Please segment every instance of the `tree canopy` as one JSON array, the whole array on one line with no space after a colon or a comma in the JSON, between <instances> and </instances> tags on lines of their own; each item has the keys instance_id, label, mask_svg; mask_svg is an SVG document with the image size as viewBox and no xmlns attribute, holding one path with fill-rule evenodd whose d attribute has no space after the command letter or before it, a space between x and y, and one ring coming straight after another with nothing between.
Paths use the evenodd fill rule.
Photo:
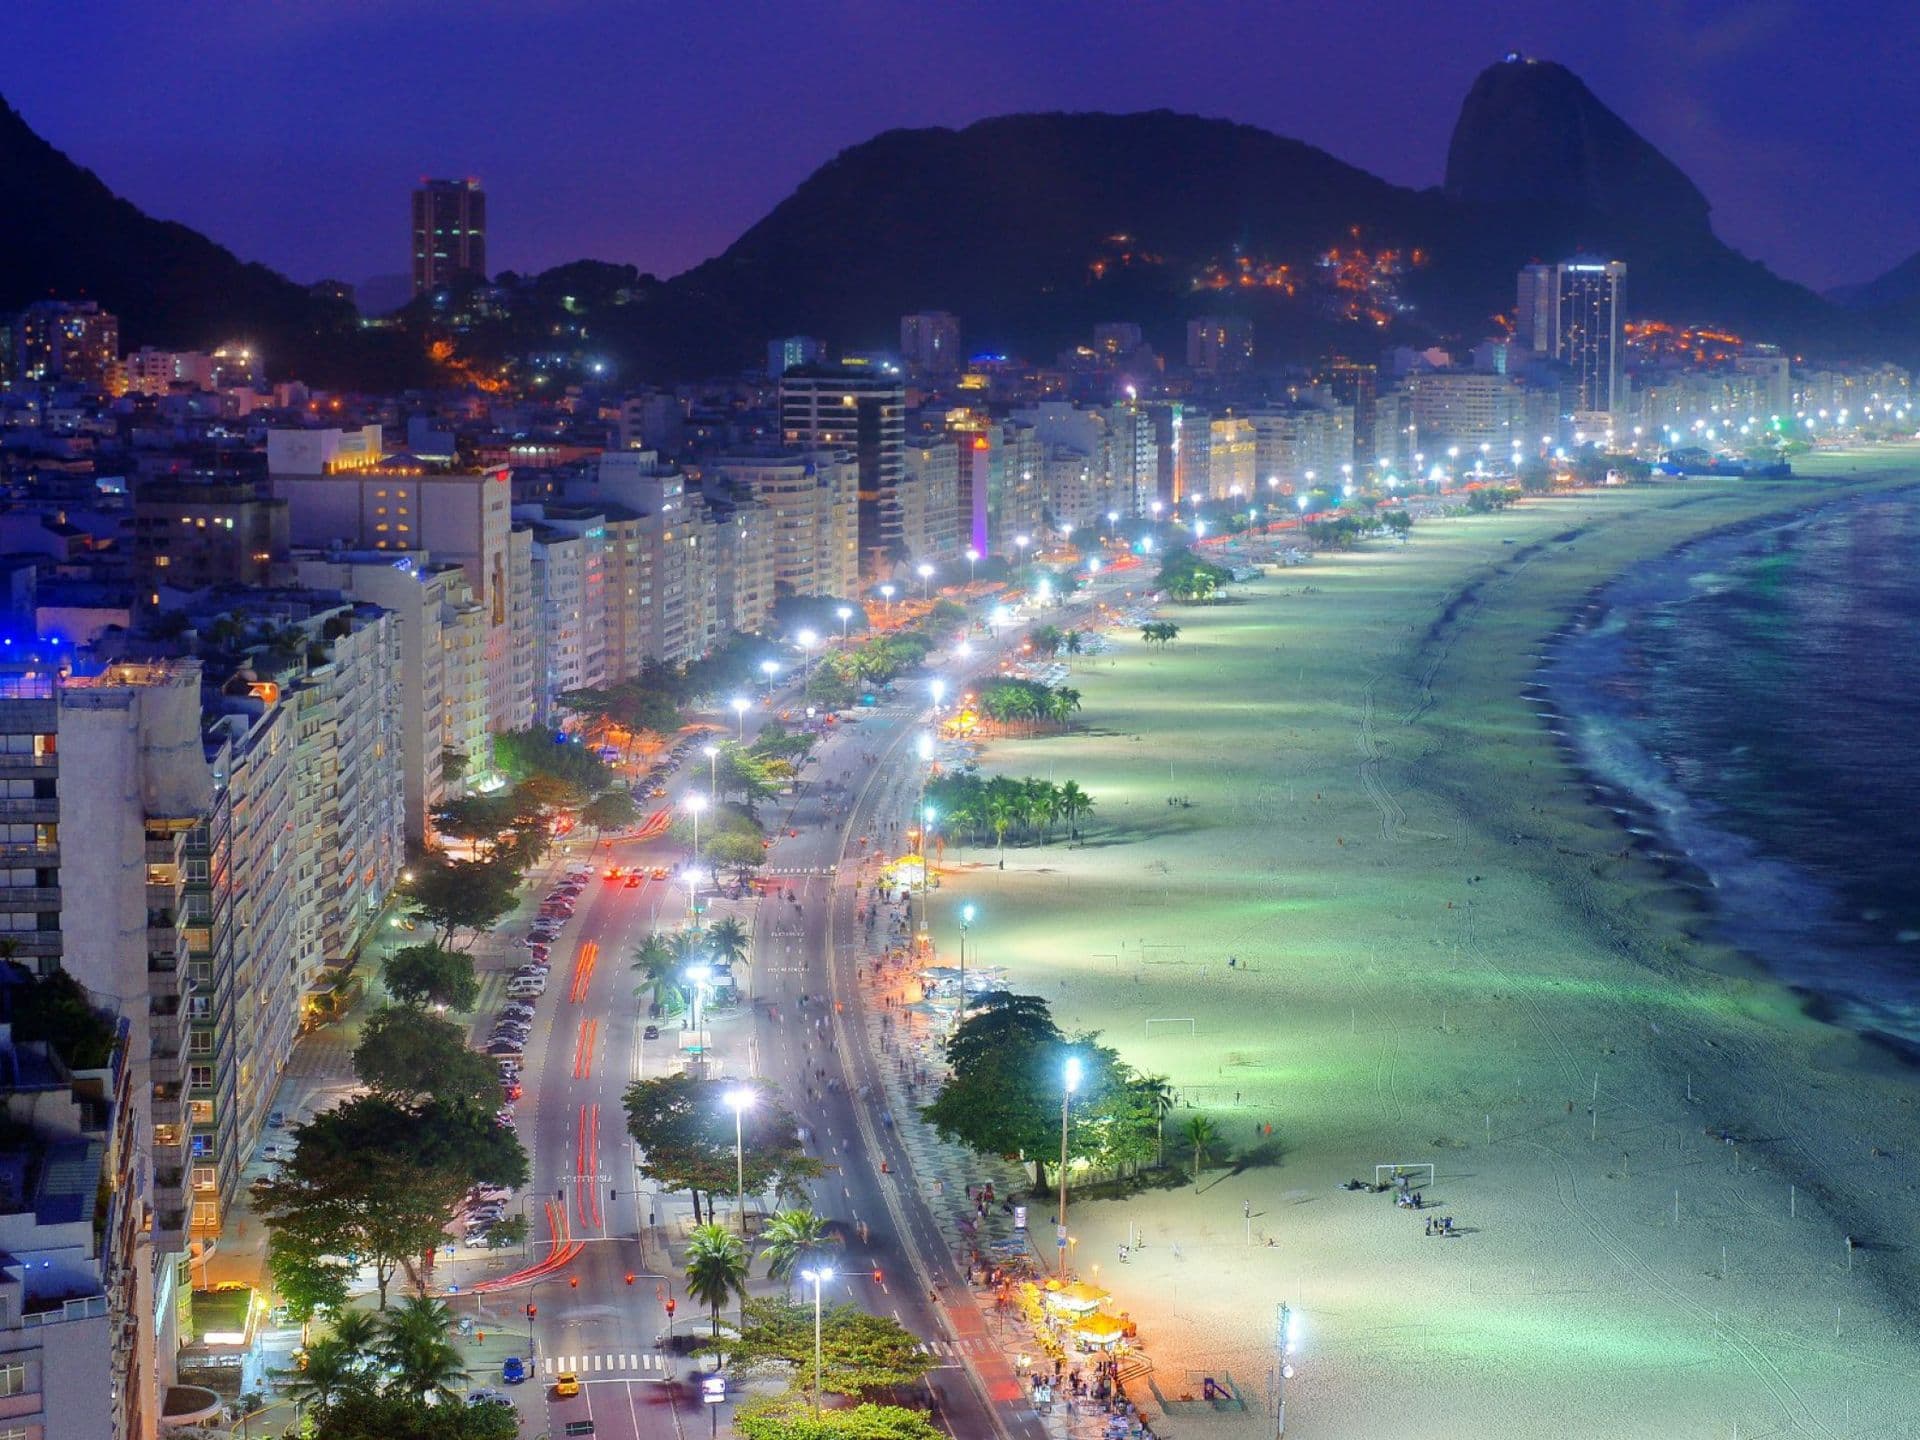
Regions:
<instances>
[{"instance_id":1,"label":"tree canopy","mask_svg":"<svg viewBox=\"0 0 1920 1440\"><path fill-rule=\"evenodd\" d=\"M388 993L403 1004L415 1006L435 1005L462 1012L471 1012L477 1003L479 986L471 956L428 943L402 947L390 953L383 962L382 977Z\"/></svg>"},{"instance_id":2,"label":"tree canopy","mask_svg":"<svg viewBox=\"0 0 1920 1440\"><path fill-rule=\"evenodd\" d=\"M294 1279L299 1290L321 1304L345 1270L362 1263L373 1265L382 1309L395 1272L432 1252L442 1240L456 1203L477 1182L519 1187L527 1181L528 1161L516 1138L479 1108L435 1101L412 1107L377 1094L350 1100L293 1129L294 1153L276 1175L254 1185L255 1208L268 1228L275 1272Z\"/></svg>"},{"instance_id":3,"label":"tree canopy","mask_svg":"<svg viewBox=\"0 0 1920 1440\"><path fill-rule=\"evenodd\" d=\"M984 1154L1017 1155L1035 1166L1036 1194L1048 1190L1047 1168L1059 1155L1061 1108L1069 1058L1079 1061L1081 1077L1069 1112L1068 1157L1097 1171L1117 1174L1144 1164L1155 1156L1162 1113L1155 1099L1162 1082L1134 1071L1092 1035L1063 1037L1042 1000L1005 991L979 996L949 1041L950 1076L935 1101L922 1112L944 1137Z\"/></svg>"},{"instance_id":4,"label":"tree canopy","mask_svg":"<svg viewBox=\"0 0 1920 1440\"><path fill-rule=\"evenodd\" d=\"M430 1012L402 1004L379 1009L365 1024L352 1058L356 1076L377 1094L404 1104L431 1099L480 1107L498 1092L497 1068L486 1056L470 1048L463 1028Z\"/></svg>"},{"instance_id":5,"label":"tree canopy","mask_svg":"<svg viewBox=\"0 0 1920 1440\"><path fill-rule=\"evenodd\" d=\"M1202 603L1214 600L1222 587L1230 581L1232 572L1201 559L1186 547L1177 547L1165 552L1156 582L1170 596L1179 601Z\"/></svg>"},{"instance_id":6,"label":"tree canopy","mask_svg":"<svg viewBox=\"0 0 1920 1440\"><path fill-rule=\"evenodd\" d=\"M632 1083L623 1096L629 1131L643 1151L639 1172L668 1191L689 1191L698 1215L703 1195L732 1192L736 1184L734 1114L725 1097L743 1083L755 1094L743 1117L745 1185L749 1193L786 1189L821 1172L820 1163L801 1149L796 1121L779 1100L771 1082L706 1079L684 1072Z\"/></svg>"},{"instance_id":7,"label":"tree canopy","mask_svg":"<svg viewBox=\"0 0 1920 1440\"><path fill-rule=\"evenodd\" d=\"M507 861L457 860L430 853L415 862L411 880L404 881L400 889L410 903L410 914L434 926L442 948L457 948L455 942L461 931L471 931L467 943L511 913L516 905L520 871Z\"/></svg>"}]
</instances>

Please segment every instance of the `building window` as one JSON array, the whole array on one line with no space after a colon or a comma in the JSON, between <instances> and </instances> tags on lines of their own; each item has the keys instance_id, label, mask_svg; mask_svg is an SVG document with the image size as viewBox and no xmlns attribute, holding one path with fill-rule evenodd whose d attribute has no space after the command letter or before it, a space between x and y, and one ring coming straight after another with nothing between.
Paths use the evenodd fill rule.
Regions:
<instances>
[{"instance_id":1,"label":"building window","mask_svg":"<svg viewBox=\"0 0 1920 1440\"><path fill-rule=\"evenodd\" d=\"M217 1188L217 1174L215 1168L210 1166L194 1166L192 1170L192 1185L195 1190L205 1191Z\"/></svg>"},{"instance_id":2,"label":"building window","mask_svg":"<svg viewBox=\"0 0 1920 1440\"><path fill-rule=\"evenodd\" d=\"M0 1363L0 1399L25 1393L27 1385L27 1367L23 1362Z\"/></svg>"}]
</instances>

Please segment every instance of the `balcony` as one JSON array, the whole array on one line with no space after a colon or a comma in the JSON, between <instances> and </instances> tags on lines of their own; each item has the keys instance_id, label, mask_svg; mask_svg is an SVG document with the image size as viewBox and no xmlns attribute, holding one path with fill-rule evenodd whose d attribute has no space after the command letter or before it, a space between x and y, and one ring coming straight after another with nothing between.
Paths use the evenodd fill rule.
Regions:
<instances>
[{"instance_id":1,"label":"balcony","mask_svg":"<svg viewBox=\"0 0 1920 1440\"><path fill-rule=\"evenodd\" d=\"M55 796L21 798L0 798L0 820L16 823L34 821L53 823L59 820L59 802Z\"/></svg>"},{"instance_id":2,"label":"balcony","mask_svg":"<svg viewBox=\"0 0 1920 1440\"><path fill-rule=\"evenodd\" d=\"M57 887L0 886L0 911L18 911L42 909L58 909L61 904L61 889Z\"/></svg>"},{"instance_id":3,"label":"balcony","mask_svg":"<svg viewBox=\"0 0 1920 1440\"><path fill-rule=\"evenodd\" d=\"M53 754L41 755L0 752L0 776L34 773L44 775L56 774L58 766L58 756Z\"/></svg>"}]
</instances>

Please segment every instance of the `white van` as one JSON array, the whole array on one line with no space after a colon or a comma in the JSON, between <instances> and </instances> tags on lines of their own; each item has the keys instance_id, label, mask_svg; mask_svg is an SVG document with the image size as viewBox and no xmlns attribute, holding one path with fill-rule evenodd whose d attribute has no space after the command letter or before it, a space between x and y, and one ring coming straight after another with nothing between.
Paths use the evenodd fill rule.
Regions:
<instances>
[{"instance_id":1,"label":"white van","mask_svg":"<svg viewBox=\"0 0 1920 1440\"><path fill-rule=\"evenodd\" d=\"M542 995L546 987L545 976L519 976L509 982L506 993L512 998L532 998Z\"/></svg>"}]
</instances>

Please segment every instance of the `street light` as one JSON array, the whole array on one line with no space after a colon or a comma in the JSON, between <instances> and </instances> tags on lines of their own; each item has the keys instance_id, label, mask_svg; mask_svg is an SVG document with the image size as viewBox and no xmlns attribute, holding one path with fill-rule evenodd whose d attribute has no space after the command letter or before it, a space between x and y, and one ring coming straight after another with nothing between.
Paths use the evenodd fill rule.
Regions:
<instances>
[{"instance_id":1,"label":"street light","mask_svg":"<svg viewBox=\"0 0 1920 1440\"><path fill-rule=\"evenodd\" d=\"M720 751L717 745L709 744L703 747L703 752L710 761L710 787L709 800L717 802L717 758Z\"/></svg>"},{"instance_id":2,"label":"street light","mask_svg":"<svg viewBox=\"0 0 1920 1440\"><path fill-rule=\"evenodd\" d=\"M934 708L937 715L940 708L945 691L945 680L936 676L929 683L929 687L933 700Z\"/></svg>"},{"instance_id":3,"label":"street light","mask_svg":"<svg viewBox=\"0 0 1920 1440\"><path fill-rule=\"evenodd\" d=\"M974 583L975 575L975 567L981 556L979 551L973 547L969 547L965 553L969 564L969 588Z\"/></svg>"},{"instance_id":4,"label":"street light","mask_svg":"<svg viewBox=\"0 0 1920 1440\"><path fill-rule=\"evenodd\" d=\"M966 1005L966 980L965 975L966 937L976 913L975 906L969 903L962 906L960 914L959 981L959 1003L956 1013L956 1028L964 1021Z\"/></svg>"},{"instance_id":5,"label":"street light","mask_svg":"<svg viewBox=\"0 0 1920 1440\"><path fill-rule=\"evenodd\" d=\"M820 1391L822 1387L822 1319L821 1290L823 1282L834 1278L835 1273L830 1267L805 1268L801 1273L801 1279L812 1284L814 1299L814 1349L815 1367L812 1390L812 1409L817 1420L820 1412Z\"/></svg>"},{"instance_id":6,"label":"street light","mask_svg":"<svg viewBox=\"0 0 1920 1440\"><path fill-rule=\"evenodd\" d=\"M841 624L843 647L847 640L847 628L852 612L851 608L843 605L836 608L835 613Z\"/></svg>"},{"instance_id":7,"label":"street light","mask_svg":"<svg viewBox=\"0 0 1920 1440\"><path fill-rule=\"evenodd\" d=\"M761 661L761 669L766 680L767 694L770 703L774 678L780 668L778 662L771 659Z\"/></svg>"},{"instance_id":8,"label":"street light","mask_svg":"<svg viewBox=\"0 0 1920 1440\"><path fill-rule=\"evenodd\" d=\"M1065 1284L1067 1255L1067 1181L1069 1113L1071 1097L1081 1080L1082 1066L1079 1056L1068 1056L1064 1065L1059 1180L1059 1214L1057 1238L1060 1280Z\"/></svg>"},{"instance_id":9,"label":"street light","mask_svg":"<svg viewBox=\"0 0 1920 1440\"><path fill-rule=\"evenodd\" d=\"M744 1197L744 1170L743 1119L744 1111L751 1106L755 1098L753 1092L743 1087L736 1087L726 1094L726 1103L734 1112L736 1123L736 1159L737 1187L741 1234L744 1240L747 1233L747 1224Z\"/></svg>"},{"instance_id":10,"label":"street light","mask_svg":"<svg viewBox=\"0 0 1920 1440\"><path fill-rule=\"evenodd\" d=\"M693 828L693 841L692 858L693 864L697 865L699 854L698 837L700 813L707 807L708 799L700 796L695 792L686 796L683 803L692 818ZM717 760L714 771L717 777Z\"/></svg>"},{"instance_id":11,"label":"street light","mask_svg":"<svg viewBox=\"0 0 1920 1440\"><path fill-rule=\"evenodd\" d=\"M803 696L810 681L810 664L811 650L818 642L819 638L816 632L809 628L798 632L796 640L803 653Z\"/></svg>"},{"instance_id":12,"label":"street light","mask_svg":"<svg viewBox=\"0 0 1920 1440\"><path fill-rule=\"evenodd\" d=\"M703 1074L705 1065L706 1053L703 1028L704 1010L703 1002L704 989L712 974L711 966L705 963L697 963L688 967L683 977L692 982L693 994L690 1012L691 1026L695 1034Z\"/></svg>"},{"instance_id":13,"label":"street light","mask_svg":"<svg viewBox=\"0 0 1920 1440\"><path fill-rule=\"evenodd\" d=\"M729 703L735 712L738 720L740 742L744 745L744 717L750 708L751 702L744 697L734 697Z\"/></svg>"},{"instance_id":14,"label":"street light","mask_svg":"<svg viewBox=\"0 0 1920 1440\"><path fill-rule=\"evenodd\" d=\"M879 589L884 601L889 620L891 619L890 611L892 598L896 592L896 587L890 583L880 585Z\"/></svg>"},{"instance_id":15,"label":"street light","mask_svg":"<svg viewBox=\"0 0 1920 1440\"><path fill-rule=\"evenodd\" d=\"M921 562L917 568L917 573L921 580L923 593L923 604L930 599L930 590L929 583L935 572L935 568L931 563Z\"/></svg>"}]
</instances>

